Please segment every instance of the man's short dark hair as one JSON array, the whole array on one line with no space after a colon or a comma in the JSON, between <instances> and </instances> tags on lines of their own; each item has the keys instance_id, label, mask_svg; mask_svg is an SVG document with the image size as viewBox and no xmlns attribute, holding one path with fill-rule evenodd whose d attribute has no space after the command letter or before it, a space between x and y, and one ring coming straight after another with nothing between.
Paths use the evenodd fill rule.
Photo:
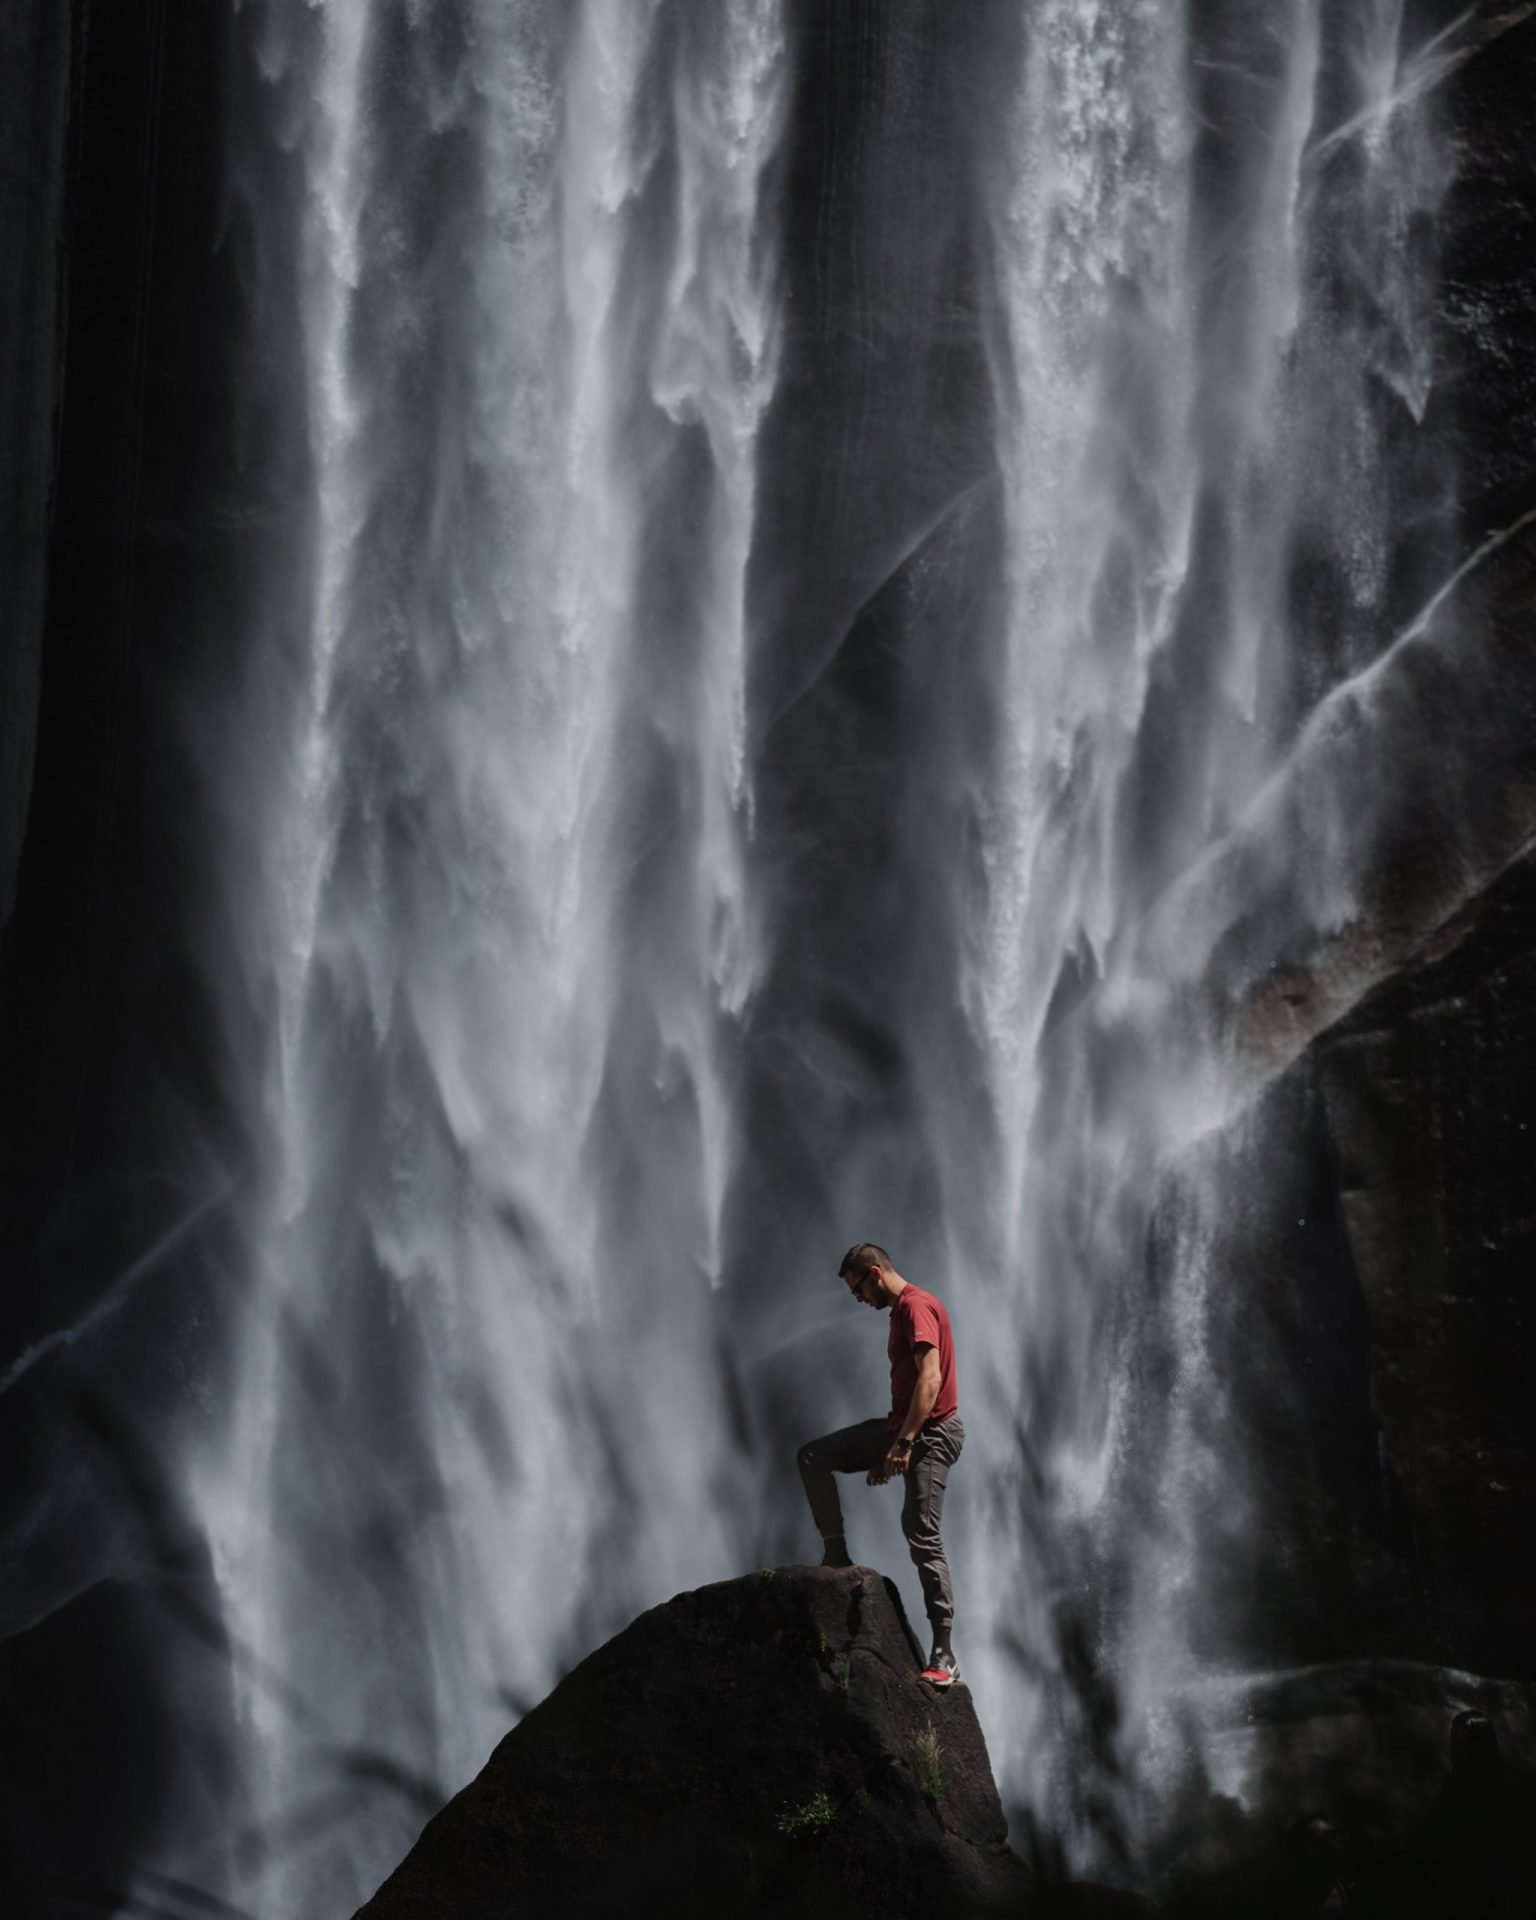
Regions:
<instances>
[{"instance_id":1,"label":"man's short dark hair","mask_svg":"<svg viewBox=\"0 0 1536 1920\"><path fill-rule=\"evenodd\" d=\"M878 1265L888 1271L894 1271L894 1265L890 1255L879 1245L866 1241L853 1244L844 1256L838 1270L840 1279L856 1272L862 1274L870 1265Z\"/></svg>"}]
</instances>

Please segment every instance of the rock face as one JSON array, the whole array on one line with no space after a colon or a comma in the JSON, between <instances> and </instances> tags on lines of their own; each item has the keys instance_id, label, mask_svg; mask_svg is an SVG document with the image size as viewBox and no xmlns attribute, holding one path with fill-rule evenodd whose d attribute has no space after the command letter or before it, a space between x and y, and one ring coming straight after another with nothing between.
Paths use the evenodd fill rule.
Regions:
<instances>
[{"instance_id":1,"label":"rock face","mask_svg":"<svg viewBox=\"0 0 1536 1920\"><path fill-rule=\"evenodd\" d=\"M1213 1271L1242 1278L1213 1295L1209 1331L1231 1398L1231 1448L1268 1523L1261 1538L1228 1542L1229 1564L1211 1570L1210 1658L1260 1669L1312 1670L1342 1661L1335 1705L1286 1708L1286 1720L1342 1729L1362 1661L1410 1662L1438 1674L1440 1708L1477 1705L1499 1717L1470 1678L1503 1681L1536 1698L1536 1549L1527 1519L1536 1500L1536 1402L1531 1394L1536 1223L1530 1164L1536 1133L1536 858L1525 856L1472 898L1341 1020L1324 1030L1245 1115L1188 1161L1187 1176L1233 1196L1212 1246ZM1166 1211L1175 1219L1181 1187L1172 1183Z\"/></svg>"},{"instance_id":2,"label":"rock face","mask_svg":"<svg viewBox=\"0 0 1536 1920\"><path fill-rule=\"evenodd\" d=\"M1527 857L1469 905L1420 958L1327 1036L1317 1050L1317 1067L1350 1255L1369 1331L1369 1393L1382 1447L1408 1525L1424 1654L1455 1665L1529 1681L1536 1676L1536 1553L1529 1522L1536 1496L1536 1406L1530 1387L1536 1344L1531 1282L1536 1270L1536 1213L1531 1170L1536 1141L1536 861Z\"/></svg>"},{"instance_id":3,"label":"rock face","mask_svg":"<svg viewBox=\"0 0 1536 1920\"><path fill-rule=\"evenodd\" d=\"M498 1747L480 1776L431 1821L408 1857L361 1912L371 1920L509 1920L518 1915L640 1913L771 1915L958 1915L1024 1893L1028 1875L1005 1841L1005 1823L968 1688L938 1693L919 1680L920 1657L894 1587L871 1569L782 1568L685 1593L642 1616L578 1666Z\"/></svg>"},{"instance_id":4,"label":"rock face","mask_svg":"<svg viewBox=\"0 0 1536 1920\"><path fill-rule=\"evenodd\" d=\"M1536 165L1529 120L1531 77L1536 68L1536 7L1528 0L1484 0L1465 13L1474 17L1466 44L1472 53L1447 76L1442 113L1454 156L1454 176L1441 225L1447 241L1441 267L1437 356L1447 372L1431 401L1427 425L1455 464L1466 546L1474 546L1492 528L1508 526L1536 503L1536 203L1531 184ZM1461 9L1442 8L1428 25L1433 30Z\"/></svg>"}]
</instances>

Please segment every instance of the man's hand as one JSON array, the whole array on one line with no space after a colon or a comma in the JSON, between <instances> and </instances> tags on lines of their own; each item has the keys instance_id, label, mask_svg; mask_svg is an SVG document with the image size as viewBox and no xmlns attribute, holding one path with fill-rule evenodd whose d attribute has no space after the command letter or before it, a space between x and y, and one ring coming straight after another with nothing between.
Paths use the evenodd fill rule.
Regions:
<instances>
[{"instance_id":1,"label":"man's hand","mask_svg":"<svg viewBox=\"0 0 1536 1920\"><path fill-rule=\"evenodd\" d=\"M909 1467L912 1455L910 1444L904 1446L892 1443L880 1467L867 1475L867 1483L875 1486L887 1484L893 1476L904 1474Z\"/></svg>"}]
</instances>

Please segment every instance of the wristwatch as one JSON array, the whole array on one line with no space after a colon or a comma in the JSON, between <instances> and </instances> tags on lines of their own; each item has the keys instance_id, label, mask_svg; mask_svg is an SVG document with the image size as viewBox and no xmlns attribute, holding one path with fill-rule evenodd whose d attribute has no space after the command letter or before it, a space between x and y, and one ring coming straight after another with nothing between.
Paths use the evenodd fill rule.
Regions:
<instances>
[{"instance_id":1,"label":"wristwatch","mask_svg":"<svg viewBox=\"0 0 1536 1920\"><path fill-rule=\"evenodd\" d=\"M907 1436L898 1436L893 1443L893 1448L905 1451L910 1451L914 1442Z\"/></svg>"}]
</instances>

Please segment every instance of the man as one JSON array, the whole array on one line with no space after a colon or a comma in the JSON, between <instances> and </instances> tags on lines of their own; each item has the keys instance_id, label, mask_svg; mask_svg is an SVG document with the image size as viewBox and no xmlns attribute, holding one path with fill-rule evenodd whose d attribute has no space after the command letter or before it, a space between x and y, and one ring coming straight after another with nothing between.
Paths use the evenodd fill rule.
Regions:
<instances>
[{"instance_id":1,"label":"man","mask_svg":"<svg viewBox=\"0 0 1536 1920\"><path fill-rule=\"evenodd\" d=\"M850 1566L834 1473L865 1472L871 1484L884 1485L896 1474L906 1477L901 1526L918 1572L933 1636L932 1654L921 1678L938 1687L950 1687L961 1678L951 1644L953 1605L951 1580L939 1529L947 1475L962 1448L965 1432L958 1417L954 1350L949 1318L943 1305L931 1294L903 1279L882 1247L864 1241L849 1249L839 1268L839 1278L861 1305L892 1315L887 1354L891 1363L892 1405L886 1419L868 1419L814 1440L799 1450L798 1465L814 1518L824 1540L823 1566Z\"/></svg>"}]
</instances>

